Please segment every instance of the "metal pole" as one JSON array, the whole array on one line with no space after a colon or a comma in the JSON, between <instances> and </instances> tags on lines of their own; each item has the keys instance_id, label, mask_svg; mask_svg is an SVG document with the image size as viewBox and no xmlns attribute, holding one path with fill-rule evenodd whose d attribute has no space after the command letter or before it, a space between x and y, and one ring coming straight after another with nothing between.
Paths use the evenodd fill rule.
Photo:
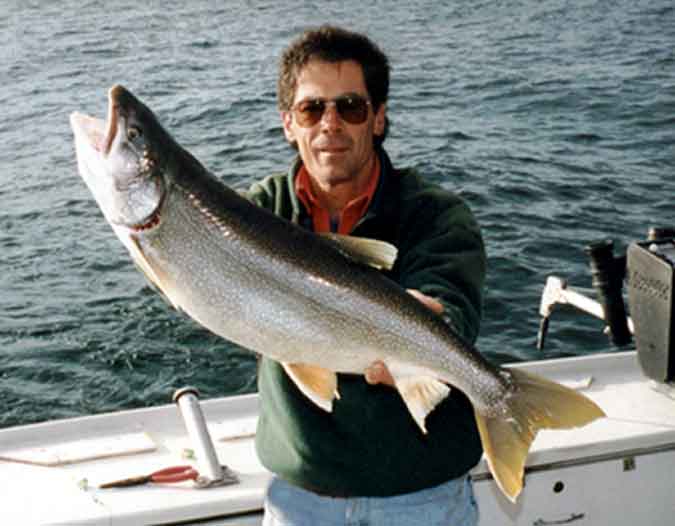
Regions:
<instances>
[{"instance_id":1,"label":"metal pole","mask_svg":"<svg viewBox=\"0 0 675 526\"><path fill-rule=\"evenodd\" d=\"M176 391L173 396L173 400L178 406L182 416L196 456L200 478L207 479L202 482L212 483L221 481L224 477L224 471L219 461L200 406L198 399L198 390L189 386Z\"/></svg>"}]
</instances>

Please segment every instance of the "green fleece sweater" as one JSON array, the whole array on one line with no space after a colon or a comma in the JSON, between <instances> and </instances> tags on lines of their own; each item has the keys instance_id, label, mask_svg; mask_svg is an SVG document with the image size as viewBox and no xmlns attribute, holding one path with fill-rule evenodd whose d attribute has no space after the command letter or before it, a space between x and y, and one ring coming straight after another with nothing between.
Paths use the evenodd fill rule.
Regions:
<instances>
[{"instance_id":1,"label":"green fleece sweater","mask_svg":"<svg viewBox=\"0 0 675 526\"><path fill-rule=\"evenodd\" d=\"M362 376L338 374L340 397L330 414L317 407L299 391L277 362L262 357L258 378L261 408L256 440L257 454L265 467L291 483L325 494L359 496L388 496L406 493L437 485L466 473L480 458L482 451L472 409L466 397L456 389L427 418L427 436L420 432L397 392L392 387L368 385ZM353 235L384 240L398 247L398 257L394 268L386 274L403 287L417 289L441 301L445 309L444 316L457 332L472 342L476 340L480 322L486 258L480 230L467 205L457 196L425 181L412 170L395 170L384 151L380 150L381 178L369 209L353 231ZM294 179L301 162L297 159L288 173L269 177L251 187L248 196L257 204L310 229L312 223L294 191Z\"/></svg>"}]
</instances>

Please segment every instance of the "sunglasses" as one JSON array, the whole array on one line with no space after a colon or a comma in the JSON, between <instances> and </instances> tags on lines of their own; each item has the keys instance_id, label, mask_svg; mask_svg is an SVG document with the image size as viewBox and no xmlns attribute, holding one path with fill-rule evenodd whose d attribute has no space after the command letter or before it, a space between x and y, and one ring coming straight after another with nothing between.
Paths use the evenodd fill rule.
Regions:
<instances>
[{"instance_id":1,"label":"sunglasses","mask_svg":"<svg viewBox=\"0 0 675 526\"><path fill-rule=\"evenodd\" d=\"M313 126L320 121L326 109L330 105L334 105L338 114L342 120L350 124L356 125L364 123L368 117L368 108L372 102L358 95L344 95L331 100L317 99L309 99L298 102L291 109L299 126L304 127L309 127Z\"/></svg>"}]
</instances>

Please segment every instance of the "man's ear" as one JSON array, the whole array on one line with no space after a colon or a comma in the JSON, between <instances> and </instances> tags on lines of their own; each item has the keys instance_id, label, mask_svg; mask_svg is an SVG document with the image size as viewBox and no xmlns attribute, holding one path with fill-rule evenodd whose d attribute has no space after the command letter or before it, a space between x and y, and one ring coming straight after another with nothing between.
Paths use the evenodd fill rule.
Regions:
<instances>
[{"instance_id":1,"label":"man's ear","mask_svg":"<svg viewBox=\"0 0 675 526\"><path fill-rule=\"evenodd\" d=\"M294 133L292 129L292 125L293 119L292 112L288 111L281 111L280 114L282 121L285 136L289 143L295 143L296 139Z\"/></svg>"},{"instance_id":2,"label":"man's ear","mask_svg":"<svg viewBox=\"0 0 675 526\"><path fill-rule=\"evenodd\" d=\"M385 130L386 116L386 104L382 103L375 114L374 123L373 134L377 136L383 135Z\"/></svg>"}]
</instances>

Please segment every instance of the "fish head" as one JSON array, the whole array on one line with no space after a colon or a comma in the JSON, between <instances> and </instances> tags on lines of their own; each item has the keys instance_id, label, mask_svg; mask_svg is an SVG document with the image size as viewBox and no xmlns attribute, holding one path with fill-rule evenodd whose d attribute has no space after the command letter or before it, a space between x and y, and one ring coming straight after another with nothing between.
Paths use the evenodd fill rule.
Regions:
<instances>
[{"instance_id":1,"label":"fish head","mask_svg":"<svg viewBox=\"0 0 675 526\"><path fill-rule=\"evenodd\" d=\"M150 227L155 224L167 191L168 181L166 170L169 163L168 155L161 152L171 152L172 139L161 126L153 113L129 91L122 86L116 84L108 92L108 122L76 112L71 114L70 121L74 136L79 171L107 219L112 225L136 230Z\"/></svg>"}]
</instances>

